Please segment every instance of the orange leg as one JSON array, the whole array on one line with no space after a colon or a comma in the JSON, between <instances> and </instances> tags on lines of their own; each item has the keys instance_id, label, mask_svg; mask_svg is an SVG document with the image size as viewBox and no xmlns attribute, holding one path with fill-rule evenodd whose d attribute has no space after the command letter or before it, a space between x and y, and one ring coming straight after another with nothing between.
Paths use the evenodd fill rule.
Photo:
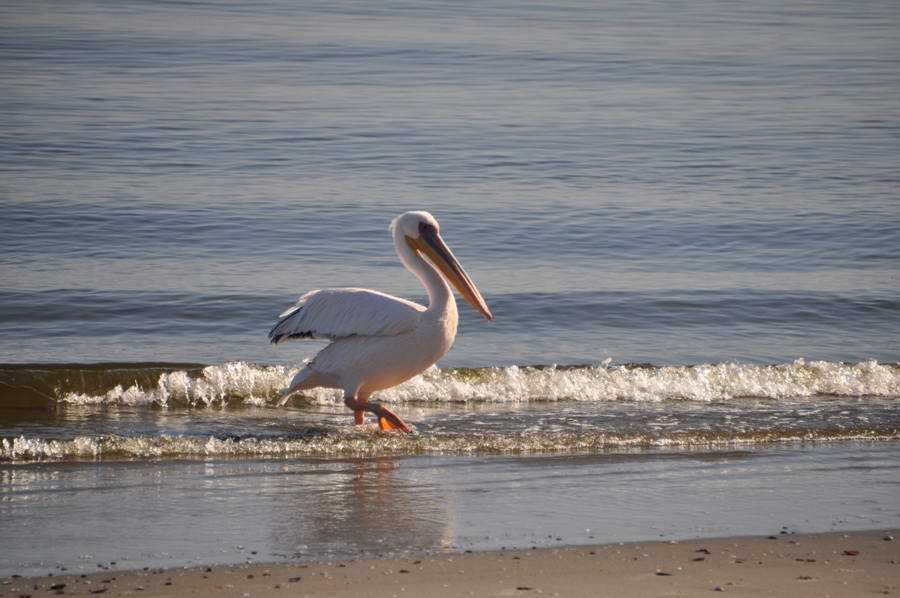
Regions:
<instances>
[{"instance_id":1,"label":"orange leg","mask_svg":"<svg viewBox=\"0 0 900 598\"><path fill-rule=\"evenodd\" d=\"M378 404L369 403L363 398L357 399L353 397L345 397L344 400L346 406L354 411L354 416L356 424L362 424L365 412L371 412L377 416L379 423L379 427L383 430L396 430L404 432L412 432L407 424L392 412L388 409Z\"/></svg>"},{"instance_id":2,"label":"orange leg","mask_svg":"<svg viewBox=\"0 0 900 598\"><path fill-rule=\"evenodd\" d=\"M358 409L354 411L355 425L364 425L364 420L365 410ZM370 396L368 394L358 393L356 398L360 402L366 402Z\"/></svg>"}]
</instances>

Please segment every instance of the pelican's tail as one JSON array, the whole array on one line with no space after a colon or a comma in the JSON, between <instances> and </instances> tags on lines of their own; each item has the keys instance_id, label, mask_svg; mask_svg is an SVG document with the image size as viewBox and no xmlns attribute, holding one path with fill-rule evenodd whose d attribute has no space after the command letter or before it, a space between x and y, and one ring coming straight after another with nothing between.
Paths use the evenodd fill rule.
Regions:
<instances>
[{"instance_id":1,"label":"pelican's tail","mask_svg":"<svg viewBox=\"0 0 900 598\"><path fill-rule=\"evenodd\" d=\"M287 389L282 389L283 394L276 405L278 407L283 407L286 403L290 396L294 391Z\"/></svg>"},{"instance_id":2,"label":"pelican's tail","mask_svg":"<svg viewBox=\"0 0 900 598\"><path fill-rule=\"evenodd\" d=\"M277 407L281 407L285 405L291 395L299 391L317 387L319 384L315 379L315 372L310 368L309 364L297 373L287 388L281 390L282 395L276 405Z\"/></svg>"}]
</instances>

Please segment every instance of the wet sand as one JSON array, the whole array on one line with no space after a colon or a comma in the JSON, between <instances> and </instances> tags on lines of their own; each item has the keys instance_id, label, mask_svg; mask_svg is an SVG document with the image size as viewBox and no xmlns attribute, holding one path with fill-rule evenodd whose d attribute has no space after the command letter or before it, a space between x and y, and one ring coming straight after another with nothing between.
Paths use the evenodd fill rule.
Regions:
<instances>
[{"instance_id":1,"label":"wet sand","mask_svg":"<svg viewBox=\"0 0 900 598\"><path fill-rule=\"evenodd\" d=\"M0 586L0 596L76 595L133 596L450 596L525 596L535 594L566 596L624 596L700 595L709 592L803 596L852 596L900 594L900 545L889 531L805 535L787 534L768 536L572 547L317 563L254 564L176 569L159 569L36 578L6 578Z\"/></svg>"}]
</instances>

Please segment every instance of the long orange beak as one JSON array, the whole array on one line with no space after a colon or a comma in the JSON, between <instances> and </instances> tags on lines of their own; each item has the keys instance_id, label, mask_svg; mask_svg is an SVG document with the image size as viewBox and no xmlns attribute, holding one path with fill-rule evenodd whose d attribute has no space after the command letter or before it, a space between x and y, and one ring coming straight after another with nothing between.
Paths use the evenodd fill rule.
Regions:
<instances>
[{"instance_id":1,"label":"long orange beak","mask_svg":"<svg viewBox=\"0 0 900 598\"><path fill-rule=\"evenodd\" d=\"M452 253L437 232L420 230L420 236L416 239L406 236L407 244L415 250L419 251L426 255L429 259L453 285L459 292L474 308L485 316L488 321L492 321L492 315L481 295Z\"/></svg>"}]
</instances>

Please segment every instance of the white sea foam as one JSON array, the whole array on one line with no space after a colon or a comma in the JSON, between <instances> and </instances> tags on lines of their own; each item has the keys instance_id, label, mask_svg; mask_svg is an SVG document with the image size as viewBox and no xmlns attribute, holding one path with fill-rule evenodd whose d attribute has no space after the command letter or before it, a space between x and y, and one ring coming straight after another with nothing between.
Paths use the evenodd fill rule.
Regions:
<instances>
[{"instance_id":1,"label":"white sea foam","mask_svg":"<svg viewBox=\"0 0 900 598\"><path fill-rule=\"evenodd\" d=\"M102 394L67 392L59 398L64 403L81 405L102 404L146 405L153 404L164 406L171 404L186 404L192 406L210 406L218 403L223 405L229 402L241 402L256 406L264 406L268 397L287 384L297 371L297 367L252 365L242 362L230 362L222 365L204 367L200 377L192 376L185 370L161 374L155 387L143 388L136 384L124 389L122 385L118 385Z\"/></svg>"},{"instance_id":2,"label":"white sea foam","mask_svg":"<svg viewBox=\"0 0 900 598\"><path fill-rule=\"evenodd\" d=\"M573 368L522 368L514 366L477 370L470 374L465 371L432 369L407 383L380 393L379 400L390 401L429 400L457 402L477 401L498 402L560 401L567 400L595 402L617 400L640 401L684 400L705 402L738 398L798 398L828 395L858 397L867 396L900 397L900 367L870 362L847 364L798 360L791 364L767 366L730 364L703 365L687 367L609 367L605 365Z\"/></svg>"},{"instance_id":3,"label":"white sea foam","mask_svg":"<svg viewBox=\"0 0 900 598\"><path fill-rule=\"evenodd\" d=\"M373 426L361 431L347 427L332 427L309 434L292 437L262 438L229 438L161 435L136 437L113 435L98 437L78 437L68 440L37 438L0 438L0 461L127 459L141 458L272 458L310 456L370 457L375 456L421 454L556 454L608 451L683 450L735 448L746 449L774 444L796 443L863 442L896 441L900 438L900 430L889 428L878 431L854 429L755 431L704 432L696 431L602 433L594 431L571 432L537 431L498 433L475 432L403 435L375 432Z\"/></svg>"},{"instance_id":4,"label":"white sea foam","mask_svg":"<svg viewBox=\"0 0 900 598\"><path fill-rule=\"evenodd\" d=\"M377 400L388 403L420 402L431 403L463 403L474 402L507 403L560 401L720 401L738 398L795 399L823 396L900 398L900 367L871 361L854 364L798 360L793 363L776 365L713 364L684 367L651 367L645 366L523 367L513 366L476 369L441 369L434 367L404 384L376 393ZM271 403L291 380L297 368L284 366L258 366L238 361L204 368L199 376L183 371L162 373L155 388L117 386L101 394L67 393L59 399L68 404L186 405L197 406L240 404L261 407ZM315 404L330 404L340 399L340 390L314 389L303 393L299 400Z\"/></svg>"}]
</instances>

